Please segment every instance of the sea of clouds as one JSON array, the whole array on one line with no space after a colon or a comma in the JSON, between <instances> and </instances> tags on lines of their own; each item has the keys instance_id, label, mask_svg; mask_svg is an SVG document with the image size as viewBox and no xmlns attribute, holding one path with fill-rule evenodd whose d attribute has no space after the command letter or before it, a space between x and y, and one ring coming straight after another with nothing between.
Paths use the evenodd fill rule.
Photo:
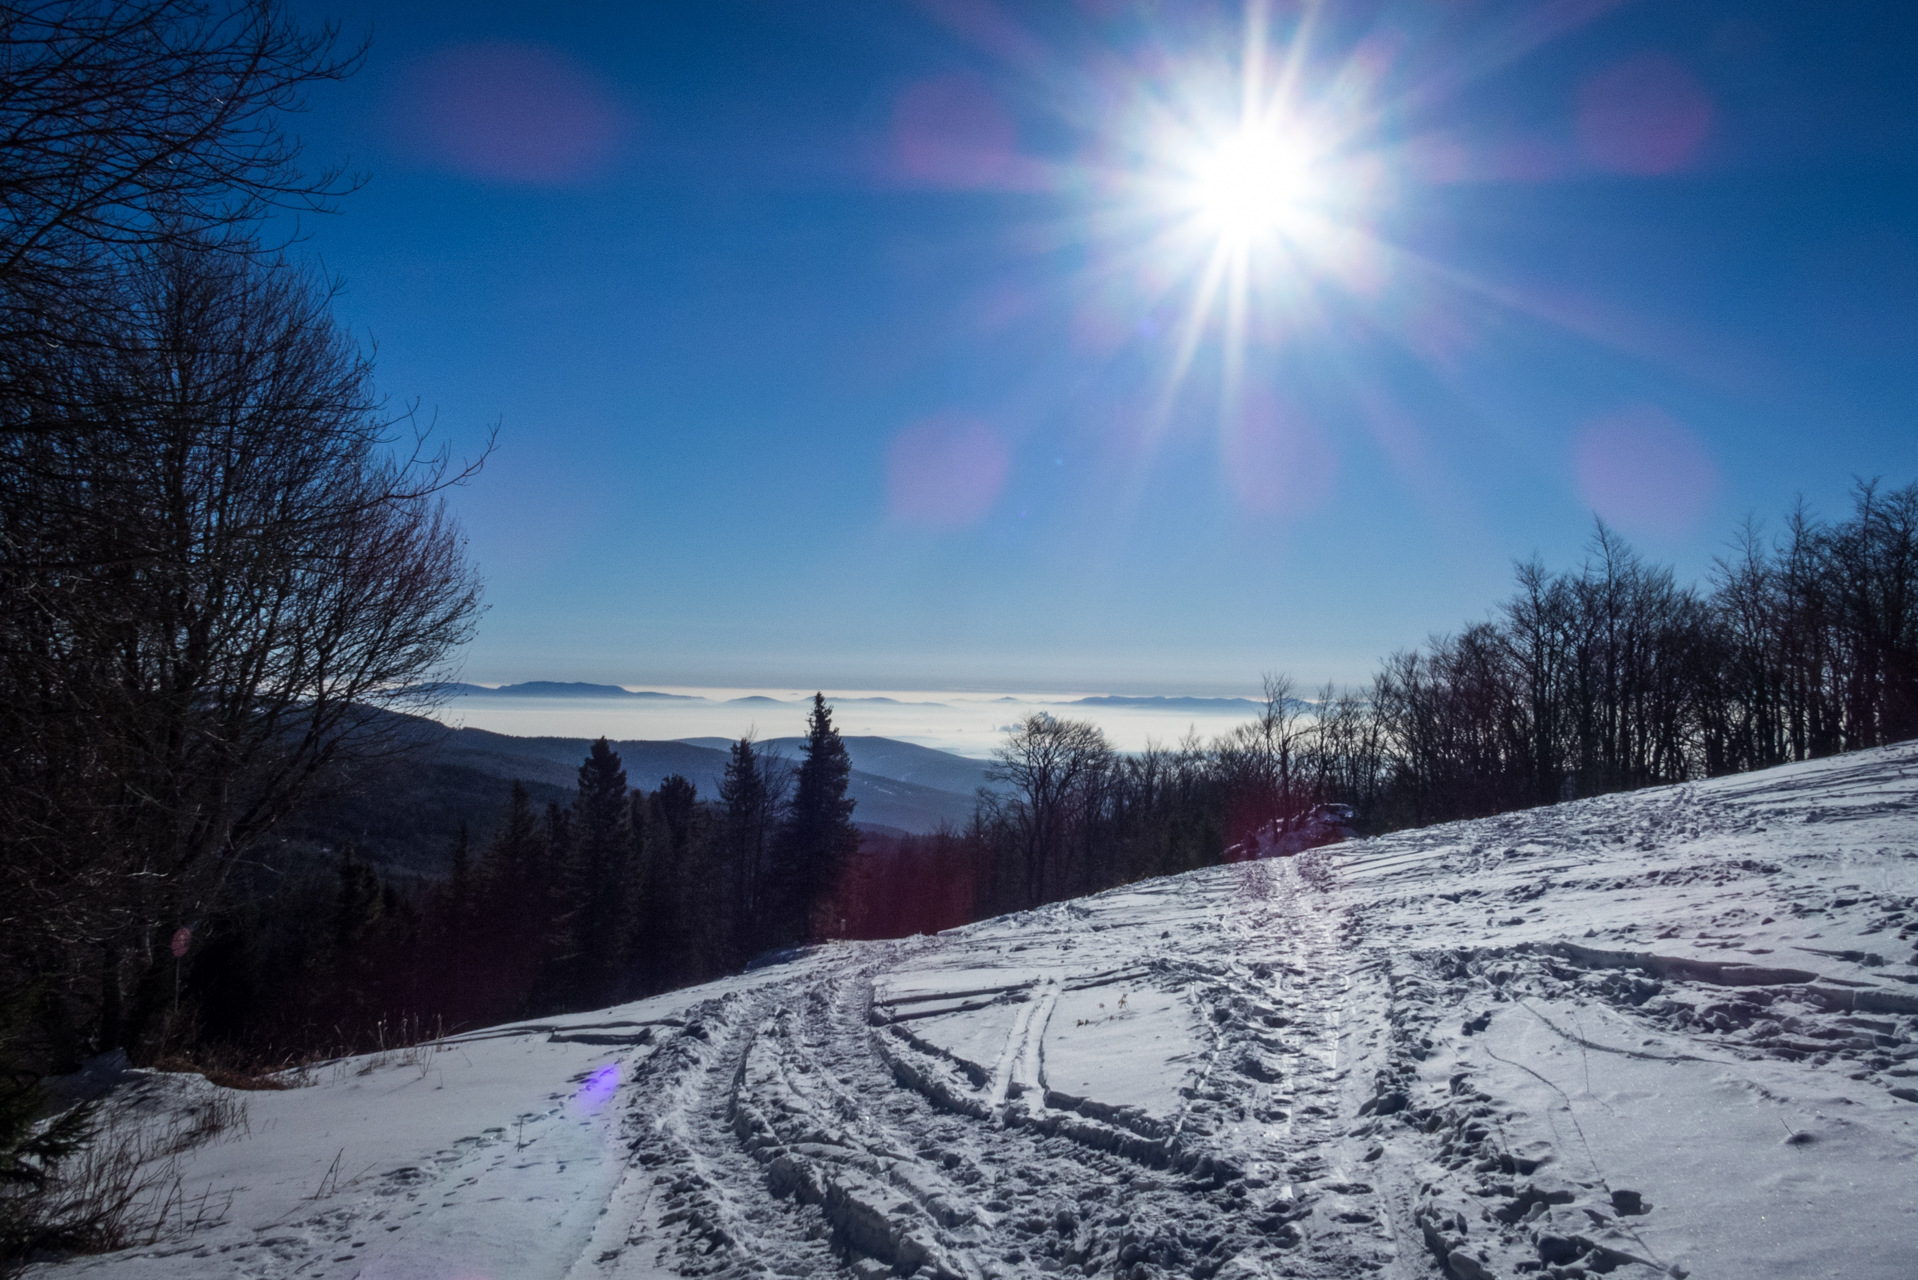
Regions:
<instances>
[{"instance_id":1,"label":"sea of clouds","mask_svg":"<svg viewBox=\"0 0 1918 1280\"><path fill-rule=\"evenodd\" d=\"M738 689L655 686L458 685L449 687L434 714L448 724L519 736L607 737L617 740L735 739L750 733L761 739L803 735L813 690ZM1206 740L1258 715L1263 705L1250 698L1118 697L1087 693L1011 694L989 692L825 690L841 734L882 736L975 757L986 757L1023 718L1039 713L1096 723L1119 750L1138 751L1153 743L1170 747L1191 732Z\"/></svg>"}]
</instances>

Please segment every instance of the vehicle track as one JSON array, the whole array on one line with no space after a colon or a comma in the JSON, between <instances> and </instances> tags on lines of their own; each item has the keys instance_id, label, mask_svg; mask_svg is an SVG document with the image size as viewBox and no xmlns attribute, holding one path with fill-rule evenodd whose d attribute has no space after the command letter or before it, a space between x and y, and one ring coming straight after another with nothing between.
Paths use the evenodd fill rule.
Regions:
<instances>
[{"instance_id":1,"label":"vehicle track","mask_svg":"<svg viewBox=\"0 0 1918 1280\"><path fill-rule=\"evenodd\" d=\"M634 1167L576 1275L916 1274L967 1280L1049 1273L1128 1276L1471 1277L1541 1256L1532 1204L1563 1205L1565 1193L1526 1180L1538 1165L1571 1166L1481 1089L1469 1065L1435 1078L1430 1056L1485 1025L1478 1006L1529 991L1564 993L1576 984L1642 1021L1644 980L1612 972L1610 954L1535 949L1401 952L1371 929L1408 868L1429 884L1436 863L1457 865L1464 895L1498 915L1591 876L1595 836L1669 846L1743 821L1714 798L1683 787L1621 828L1598 800L1579 823L1516 817L1485 824L1455 848L1377 846L1360 859L1309 853L1043 908L964 941L925 939L831 949L689 1011L628 1090ZM1188 1011L1197 1049L1175 1106L1149 1111L1079 1095L1048 1078L1048 1024L1063 1001L1106 987L1174 993ZM1003 1043L950 1052L921 1020L958 1013L1003 1030ZM984 967L977 988L920 987L874 1005L887 974ZM1711 861L1648 865L1642 876L1741 876L1751 871ZM1387 892L1370 910L1350 905L1340 882L1365 880ZM1777 1035L1724 1001L1693 1014L1737 1029L1737 1019ZM1866 1044L1874 1030L1861 1024L1831 1051ZM1587 983L1571 970L1608 969Z\"/></svg>"},{"instance_id":2,"label":"vehicle track","mask_svg":"<svg viewBox=\"0 0 1918 1280\"><path fill-rule=\"evenodd\" d=\"M1181 888L1226 936L1223 962L1184 959L1160 949L1114 971L1069 962L1076 918L1063 916L1052 933L1059 961L1025 991L1000 994L1022 1002L994 1071L981 1080L873 1012L874 980L934 945L924 940L855 949L690 1009L624 1092L632 1162L573 1278L651 1275L919 1274L965 1280L1066 1271L1084 1275L1353 1277L1380 1272L1398 1253L1368 1185L1349 1174L1359 1157L1340 1123L1351 1074L1341 1051L1341 1014L1349 1000L1337 923L1291 865L1263 865L1226 891ZM1173 1116L1129 1112L1047 1087L1044 1052L1047 1019L1061 992L1142 979L1185 998L1209 1042Z\"/></svg>"},{"instance_id":3,"label":"vehicle track","mask_svg":"<svg viewBox=\"0 0 1918 1280\"><path fill-rule=\"evenodd\" d=\"M688 1026L662 1045L629 1092L634 1168L575 1275L912 1273L970 1279L1052 1272L1138 1276L1364 1276L1389 1267L1398 1256L1393 1226L1369 1185L1351 1172L1363 1164L1363 1145L1341 1127L1358 1098L1345 1049L1350 957L1327 901L1294 866L1263 864L1223 891L1182 888L1226 936L1222 963L1157 954L1104 973L1061 962L1025 990L1000 995L1022 1001L994 1070L982 1080L873 1010L874 979L931 945L923 941L864 948L687 1012ZM1062 992L1143 979L1184 996L1209 1042L1174 1115L1153 1117L1049 1088L1043 1050L1048 1015ZM1064 961L1075 921L1062 916L1053 938Z\"/></svg>"}]
</instances>

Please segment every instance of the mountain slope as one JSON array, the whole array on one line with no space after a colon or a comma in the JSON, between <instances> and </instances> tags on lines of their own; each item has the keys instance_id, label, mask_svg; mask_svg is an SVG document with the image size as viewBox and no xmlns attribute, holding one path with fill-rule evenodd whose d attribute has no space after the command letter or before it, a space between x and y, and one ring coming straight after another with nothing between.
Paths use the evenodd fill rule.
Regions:
<instances>
[{"instance_id":1,"label":"mountain slope","mask_svg":"<svg viewBox=\"0 0 1918 1280\"><path fill-rule=\"evenodd\" d=\"M894 739L868 735L847 735L842 738L856 772L970 796L980 787L998 788L986 775L990 762ZM800 758L806 738L796 736L764 740L756 745L763 750L770 750L793 759ZM732 741L717 737L680 739L683 743L729 751Z\"/></svg>"},{"instance_id":2,"label":"mountain slope","mask_svg":"<svg viewBox=\"0 0 1918 1280\"><path fill-rule=\"evenodd\" d=\"M978 772L969 761L923 748L879 738L847 740L859 743L847 794L857 802L856 821L914 832L934 831L943 821L961 827L971 816L975 802L969 788L963 793L933 784L902 780L891 772L871 773L857 766L862 756L890 759L894 754L916 758L916 753L944 757L957 763L948 776L953 780L967 782ZM576 786L578 768L591 746L589 739L548 737L522 738L471 728L454 729L422 720L418 731L438 760L507 781L516 778L566 787ZM716 799L727 761L726 749L691 742L635 740L612 743L623 763L631 786L652 790L667 775L678 774L692 781L703 799Z\"/></svg>"},{"instance_id":3,"label":"mountain slope","mask_svg":"<svg viewBox=\"0 0 1918 1280\"><path fill-rule=\"evenodd\" d=\"M537 809L552 801L570 805L580 765L592 744L587 739L514 737L471 728L453 729L424 718L405 717L406 730L424 749L414 758L362 767L293 817L279 835L314 855L329 858L349 844L385 876L438 878L448 872L455 835L463 821L476 848L481 847L505 808L512 780L525 782ZM879 764L877 772L855 768L848 786L858 825L884 833L930 833L943 823L962 828L971 817L975 802L970 790L984 768L977 762L881 737L847 739L855 760ZM651 790L672 773L691 779L703 799L716 801L727 758L726 750L683 740L615 742L632 786ZM904 774L966 785L965 793L896 776ZM800 739L788 739L794 756Z\"/></svg>"},{"instance_id":4,"label":"mountain slope","mask_svg":"<svg viewBox=\"0 0 1918 1280\"><path fill-rule=\"evenodd\" d=\"M1907 1278L1918 1238L1918 747L1909 745L1735 778L1591 800L1154 881L929 937L819 948L782 965L612 1010L477 1032L427 1050L318 1068L311 1088L251 1097L251 1133L184 1155L182 1189L226 1208L217 1224L111 1257L39 1269L47 1277L646 1277L688 1275L1291 1277L1737 1276ZM138 1072L117 1097L154 1115L201 1097L211 1086Z\"/></svg>"}]
</instances>

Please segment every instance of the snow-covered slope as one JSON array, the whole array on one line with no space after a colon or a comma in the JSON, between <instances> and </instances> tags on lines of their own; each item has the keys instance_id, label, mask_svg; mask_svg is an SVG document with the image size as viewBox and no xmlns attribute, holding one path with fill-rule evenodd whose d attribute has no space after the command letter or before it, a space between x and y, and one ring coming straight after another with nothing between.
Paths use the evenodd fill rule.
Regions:
<instances>
[{"instance_id":1,"label":"snow-covered slope","mask_svg":"<svg viewBox=\"0 0 1918 1280\"><path fill-rule=\"evenodd\" d=\"M1918 1268L1918 750L1908 746L1702 784L1593 800L1156 881L927 938L823 948L795 962L614 1010L471 1034L432 1052L320 1068L311 1087L249 1097L250 1134L196 1149L183 1171L191 1194L211 1186L224 1220L159 1246L47 1268L46 1275L329 1277L430 1280L688 1275L883 1275L1502 1276L1912 1277ZM122 1096L171 1094L184 1086L149 1078Z\"/></svg>"}]
</instances>

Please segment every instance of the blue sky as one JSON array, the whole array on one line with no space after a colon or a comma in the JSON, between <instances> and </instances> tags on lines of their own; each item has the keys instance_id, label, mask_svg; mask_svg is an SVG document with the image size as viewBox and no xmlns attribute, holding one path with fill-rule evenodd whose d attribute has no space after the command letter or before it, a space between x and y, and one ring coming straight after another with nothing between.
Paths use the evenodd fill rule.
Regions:
<instances>
[{"instance_id":1,"label":"blue sky","mask_svg":"<svg viewBox=\"0 0 1918 1280\"><path fill-rule=\"evenodd\" d=\"M481 477L455 496L491 604L463 672L468 680L577 679L623 684L1246 693L1271 669L1315 682L1363 679L1383 653L1484 615L1506 591L1514 557L1575 563L1598 510L1646 554L1700 580L1745 512L1776 521L1796 496L1837 514L1855 475L1918 480L1918 12L1903 4L1327 2L1302 38L1297 6L1267 8L1258 128L1239 123L1248 24L1241 6L1102 0L1018 6L967 0L707 0L598 6L302 4L374 39L361 74L318 93L299 127L313 161L344 159L368 178L337 215L307 220L303 249L345 280L338 314L377 349L381 384L468 450L497 422L500 444ZM1277 139L1289 183L1244 223L1226 220L1215 174L1239 136ZM1291 50L1302 50L1289 94L1274 89ZM1226 283L1198 308L1215 254Z\"/></svg>"}]
</instances>

